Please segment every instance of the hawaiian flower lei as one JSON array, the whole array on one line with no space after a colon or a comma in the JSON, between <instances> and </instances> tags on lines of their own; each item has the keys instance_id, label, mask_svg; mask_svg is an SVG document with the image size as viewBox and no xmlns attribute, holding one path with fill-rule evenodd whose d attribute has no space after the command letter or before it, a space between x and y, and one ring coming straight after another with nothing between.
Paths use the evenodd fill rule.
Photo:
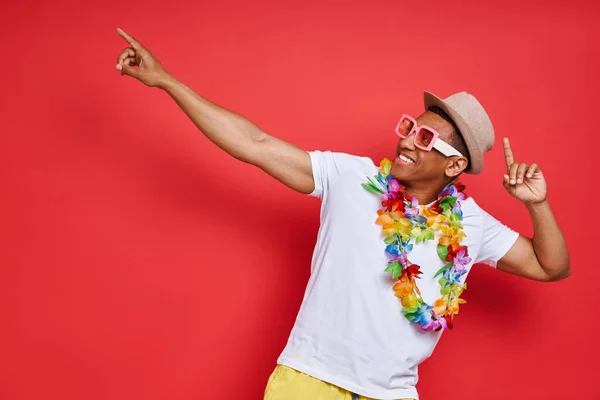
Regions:
<instances>
[{"instance_id":1,"label":"hawaiian flower lei","mask_svg":"<svg viewBox=\"0 0 600 400\"><path fill-rule=\"evenodd\" d=\"M431 206L420 206L417 199L405 194L400 184L390 173L392 162L386 158L380 162L380 170L374 179L368 178L368 183L361 184L365 189L383 195L382 208L377 211L378 216L376 223L382 226L382 231L385 236L386 252L392 256L385 271L391 273L395 283L393 287L395 294L401 301L403 313L408 320L419 325L424 331L453 329L453 316L459 312L459 305L467 302L459 297L467 285L460 282L460 277L466 273L466 266L472 261L468 254L468 247L459 245L466 235L462 228L462 216L461 203L467 197L463 192L465 187L456 180L452 182L439 193L436 201ZM437 254L445 265L436 272L434 278L442 274L439 280L441 297L436 300L432 306L423 301L416 280L422 273L419 265L411 263L408 259L408 254L413 250L413 241L417 244L434 239L437 231L441 232L437 247Z\"/></svg>"}]
</instances>

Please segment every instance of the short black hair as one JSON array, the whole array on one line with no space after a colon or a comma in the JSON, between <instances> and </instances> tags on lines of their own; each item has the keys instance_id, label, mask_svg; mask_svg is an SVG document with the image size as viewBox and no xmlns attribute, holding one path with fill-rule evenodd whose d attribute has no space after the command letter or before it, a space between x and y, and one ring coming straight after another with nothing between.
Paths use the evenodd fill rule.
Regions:
<instances>
[{"instance_id":1,"label":"short black hair","mask_svg":"<svg viewBox=\"0 0 600 400\"><path fill-rule=\"evenodd\" d=\"M451 140L452 146L467 158L468 161L467 170L470 166L471 162L469 153L465 142L457 126L450 116L443 110L439 106L430 106L427 110L432 112L438 115L451 124L454 130Z\"/></svg>"}]
</instances>

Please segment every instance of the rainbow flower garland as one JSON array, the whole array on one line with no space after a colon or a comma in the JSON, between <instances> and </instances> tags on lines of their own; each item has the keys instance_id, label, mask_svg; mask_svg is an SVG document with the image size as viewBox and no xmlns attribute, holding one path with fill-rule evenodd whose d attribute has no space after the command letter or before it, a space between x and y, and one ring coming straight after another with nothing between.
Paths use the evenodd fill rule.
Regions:
<instances>
[{"instance_id":1,"label":"rainbow flower garland","mask_svg":"<svg viewBox=\"0 0 600 400\"><path fill-rule=\"evenodd\" d=\"M453 316L459 312L459 305L467 302L459 297L467 285L460 282L460 277L466 273L466 266L472 261L468 254L468 247L459 245L466 234L463 232L461 202L467 198L463 192L465 187L456 180L452 182L439 193L436 201L429 206L420 206L417 199L405 194L400 184L390 173L392 162L386 158L380 162L380 170L374 179L368 178L368 183L361 184L365 189L383 195L382 208L377 211L378 216L376 223L382 225L382 231L385 236L386 252L392 256L387 265L386 272L390 272L395 281L393 288L395 294L401 301L403 313L409 321L418 324L424 331L453 329ZM424 302L416 282L422 273L419 265L411 263L408 259L408 254L413 250L413 243L418 244L435 238L436 232L440 232L437 248L437 254L444 264L433 277L441 276L439 280L441 297L436 300L432 306Z\"/></svg>"}]
</instances>

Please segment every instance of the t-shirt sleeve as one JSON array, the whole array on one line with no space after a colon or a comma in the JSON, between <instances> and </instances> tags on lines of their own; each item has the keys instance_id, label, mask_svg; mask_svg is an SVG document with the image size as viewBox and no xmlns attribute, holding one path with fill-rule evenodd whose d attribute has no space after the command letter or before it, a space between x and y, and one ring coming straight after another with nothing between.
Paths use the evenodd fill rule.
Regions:
<instances>
[{"instance_id":1,"label":"t-shirt sleeve","mask_svg":"<svg viewBox=\"0 0 600 400\"><path fill-rule=\"evenodd\" d=\"M362 158L357 156L339 152L323 151L308 151L311 159L313 176L315 186L314 191L308 195L319 198L323 198L332 182L346 170L350 168L360 167Z\"/></svg>"},{"instance_id":2,"label":"t-shirt sleeve","mask_svg":"<svg viewBox=\"0 0 600 400\"><path fill-rule=\"evenodd\" d=\"M498 262L511 248L519 236L519 233L513 230L499 221L484 210L480 208L483 218L483 237L481 247L475 262L485 264L495 268Z\"/></svg>"}]
</instances>

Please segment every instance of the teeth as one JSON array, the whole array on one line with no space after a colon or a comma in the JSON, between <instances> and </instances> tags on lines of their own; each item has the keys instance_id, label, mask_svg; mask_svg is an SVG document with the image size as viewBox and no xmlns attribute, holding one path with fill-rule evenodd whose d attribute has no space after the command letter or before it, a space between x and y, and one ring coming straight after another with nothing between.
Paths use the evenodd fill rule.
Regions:
<instances>
[{"instance_id":1,"label":"teeth","mask_svg":"<svg viewBox=\"0 0 600 400\"><path fill-rule=\"evenodd\" d=\"M414 161L402 155L399 155L398 158L403 161L406 162L414 163Z\"/></svg>"}]
</instances>

